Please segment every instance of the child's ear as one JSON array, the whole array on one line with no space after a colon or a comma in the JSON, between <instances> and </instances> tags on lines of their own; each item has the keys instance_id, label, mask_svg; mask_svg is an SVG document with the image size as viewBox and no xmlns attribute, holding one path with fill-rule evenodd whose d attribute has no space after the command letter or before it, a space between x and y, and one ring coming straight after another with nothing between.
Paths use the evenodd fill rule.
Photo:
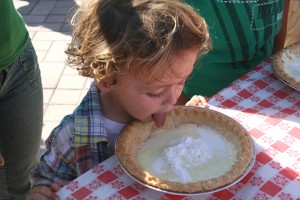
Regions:
<instances>
[{"instance_id":1,"label":"child's ear","mask_svg":"<svg viewBox=\"0 0 300 200\"><path fill-rule=\"evenodd\" d=\"M103 83L97 83L97 88L102 92L108 92L112 89L111 88L112 85L106 82L101 82Z\"/></svg>"}]
</instances>

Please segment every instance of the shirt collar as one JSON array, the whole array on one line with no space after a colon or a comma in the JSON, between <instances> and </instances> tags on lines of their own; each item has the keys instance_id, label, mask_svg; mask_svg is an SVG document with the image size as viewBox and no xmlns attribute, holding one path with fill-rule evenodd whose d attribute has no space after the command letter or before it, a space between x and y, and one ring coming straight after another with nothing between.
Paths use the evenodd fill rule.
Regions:
<instances>
[{"instance_id":1,"label":"shirt collar","mask_svg":"<svg viewBox=\"0 0 300 200\"><path fill-rule=\"evenodd\" d=\"M94 81L91 85L89 90L78 107L76 109L74 112L74 136L73 147L79 147L90 144L94 144L103 141L108 141L108 137L104 127L104 123L102 114L102 110L99 97L99 91L96 85Z\"/></svg>"}]
</instances>

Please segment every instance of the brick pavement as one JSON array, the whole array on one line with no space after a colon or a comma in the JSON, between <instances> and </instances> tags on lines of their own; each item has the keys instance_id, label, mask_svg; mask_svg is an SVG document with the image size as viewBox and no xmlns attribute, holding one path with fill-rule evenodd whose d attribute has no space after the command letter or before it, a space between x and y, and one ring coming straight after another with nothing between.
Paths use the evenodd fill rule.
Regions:
<instances>
[{"instance_id":1,"label":"brick pavement","mask_svg":"<svg viewBox=\"0 0 300 200\"><path fill-rule=\"evenodd\" d=\"M77 71L65 65L66 55L64 51L71 39L71 28L69 24L69 16L72 10L80 4L81 0L13 0L14 3L17 9L22 15L27 26L29 33L38 56L41 72L44 96L44 122L40 150L41 154L45 149L44 142L53 128L58 125L63 116L72 112L81 99L85 94L90 84L91 80L78 75Z\"/></svg>"}]
</instances>

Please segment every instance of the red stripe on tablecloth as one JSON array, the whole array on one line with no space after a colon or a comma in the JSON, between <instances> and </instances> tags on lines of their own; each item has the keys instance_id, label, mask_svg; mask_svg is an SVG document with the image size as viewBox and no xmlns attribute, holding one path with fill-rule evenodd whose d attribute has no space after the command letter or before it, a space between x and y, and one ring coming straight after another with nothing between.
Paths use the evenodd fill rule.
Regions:
<instances>
[{"instance_id":1,"label":"red stripe on tablecloth","mask_svg":"<svg viewBox=\"0 0 300 200\"><path fill-rule=\"evenodd\" d=\"M261 163L264 164L265 164L271 161L273 159L271 157L266 154L262 152L258 153L256 156L256 160Z\"/></svg>"},{"instance_id":2,"label":"red stripe on tablecloth","mask_svg":"<svg viewBox=\"0 0 300 200\"><path fill-rule=\"evenodd\" d=\"M280 191L282 190L282 188L270 181L266 182L260 189L262 191L268 194L273 197L274 196Z\"/></svg>"},{"instance_id":3,"label":"red stripe on tablecloth","mask_svg":"<svg viewBox=\"0 0 300 200\"><path fill-rule=\"evenodd\" d=\"M265 134L261 131L255 128L254 128L250 130L249 129L249 134L255 138L257 139L264 135Z\"/></svg>"},{"instance_id":4,"label":"red stripe on tablecloth","mask_svg":"<svg viewBox=\"0 0 300 200\"><path fill-rule=\"evenodd\" d=\"M81 188L72 194L73 198L74 196L75 198L80 200L85 198L87 196L92 193L91 191L84 187Z\"/></svg>"},{"instance_id":5,"label":"red stripe on tablecloth","mask_svg":"<svg viewBox=\"0 0 300 200\"><path fill-rule=\"evenodd\" d=\"M292 169L288 167L284 168L281 172L280 170L280 174L281 174L286 177L290 179L291 180L292 180L296 179L299 175L299 173L298 173Z\"/></svg>"},{"instance_id":6,"label":"red stripe on tablecloth","mask_svg":"<svg viewBox=\"0 0 300 200\"><path fill-rule=\"evenodd\" d=\"M286 151L289 147L288 145L281 141L279 141L275 142L275 143L271 145L273 147L279 151L282 152Z\"/></svg>"},{"instance_id":7,"label":"red stripe on tablecloth","mask_svg":"<svg viewBox=\"0 0 300 200\"><path fill-rule=\"evenodd\" d=\"M253 84L259 88L262 89L266 87L267 86L269 85L265 82L261 80L258 80L253 83Z\"/></svg>"},{"instance_id":8,"label":"red stripe on tablecloth","mask_svg":"<svg viewBox=\"0 0 300 200\"><path fill-rule=\"evenodd\" d=\"M296 127L293 128L293 129L288 132L288 134L289 134L298 139L300 139L300 129Z\"/></svg>"},{"instance_id":9,"label":"red stripe on tablecloth","mask_svg":"<svg viewBox=\"0 0 300 200\"><path fill-rule=\"evenodd\" d=\"M224 190L217 192L212 195L220 199L231 199L234 195L234 194L227 190Z\"/></svg>"},{"instance_id":10,"label":"red stripe on tablecloth","mask_svg":"<svg viewBox=\"0 0 300 200\"><path fill-rule=\"evenodd\" d=\"M126 198L127 199L131 198L139 194L139 192L134 189L130 186L126 187L122 189L119 191L117 192Z\"/></svg>"},{"instance_id":11,"label":"red stripe on tablecloth","mask_svg":"<svg viewBox=\"0 0 300 200\"><path fill-rule=\"evenodd\" d=\"M110 171L106 171L108 172L105 172L97 177L98 179L106 184L109 183L118 178L117 176Z\"/></svg>"}]
</instances>

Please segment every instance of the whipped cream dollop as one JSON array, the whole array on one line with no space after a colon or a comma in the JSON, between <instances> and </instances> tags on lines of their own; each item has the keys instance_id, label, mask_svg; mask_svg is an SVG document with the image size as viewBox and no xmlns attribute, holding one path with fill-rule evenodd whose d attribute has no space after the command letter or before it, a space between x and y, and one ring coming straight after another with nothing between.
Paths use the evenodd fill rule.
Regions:
<instances>
[{"instance_id":1,"label":"whipped cream dollop","mask_svg":"<svg viewBox=\"0 0 300 200\"><path fill-rule=\"evenodd\" d=\"M237 152L234 145L231 143L218 132L208 127L201 127L194 124L184 124L170 130L161 130L146 140L138 152L137 159L143 168L152 174L161 178L172 181L185 182L195 182L218 177L224 174L231 169L232 165L237 161Z\"/></svg>"},{"instance_id":2,"label":"whipped cream dollop","mask_svg":"<svg viewBox=\"0 0 300 200\"><path fill-rule=\"evenodd\" d=\"M192 180L192 178L187 171L187 168L200 166L207 162L212 156L210 151L208 151L208 149L207 145L202 142L201 139L193 139L192 137L188 136L182 136L184 137L180 138L180 143L174 146L169 147L165 149L163 155L166 159L166 160L170 165L171 169L178 175L183 182L188 182Z\"/></svg>"},{"instance_id":3,"label":"whipped cream dollop","mask_svg":"<svg viewBox=\"0 0 300 200\"><path fill-rule=\"evenodd\" d=\"M299 72L300 72L300 58L299 60L293 61L292 60L290 67L291 65L291 68Z\"/></svg>"},{"instance_id":4,"label":"whipped cream dollop","mask_svg":"<svg viewBox=\"0 0 300 200\"><path fill-rule=\"evenodd\" d=\"M287 51L287 53L283 55L283 58L282 58L285 64L284 65L284 70L289 76L294 78L297 82L300 82L300 60L299 55L296 54L291 52L292 51Z\"/></svg>"},{"instance_id":5,"label":"whipped cream dollop","mask_svg":"<svg viewBox=\"0 0 300 200\"><path fill-rule=\"evenodd\" d=\"M292 61L291 61L289 65L289 70L288 68L287 72L289 75L290 76L294 78L297 82L300 82L300 59Z\"/></svg>"}]
</instances>

